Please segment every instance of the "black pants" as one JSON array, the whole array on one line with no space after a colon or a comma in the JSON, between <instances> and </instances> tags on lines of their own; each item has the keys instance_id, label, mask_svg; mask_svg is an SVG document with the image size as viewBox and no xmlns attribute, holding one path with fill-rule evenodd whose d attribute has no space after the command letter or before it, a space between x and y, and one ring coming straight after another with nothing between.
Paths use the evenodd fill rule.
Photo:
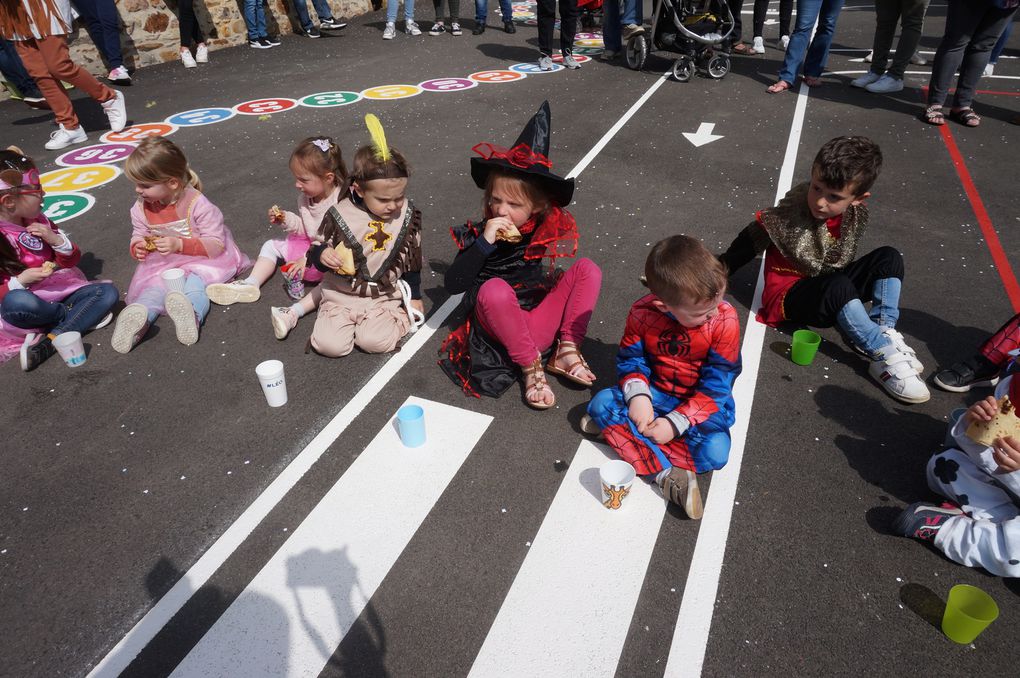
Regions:
<instances>
[{"instance_id":1,"label":"black pants","mask_svg":"<svg viewBox=\"0 0 1020 678\"><path fill-rule=\"evenodd\" d=\"M743 3L743 0L726 0L728 6L733 16L734 24L733 30L729 41L734 44L741 41L742 25L742 20L741 11Z\"/></svg>"},{"instance_id":2,"label":"black pants","mask_svg":"<svg viewBox=\"0 0 1020 678\"><path fill-rule=\"evenodd\" d=\"M800 324L818 327L832 327L841 309L855 298L864 302L871 301L872 288L877 280L888 278L904 279L904 268L902 256L894 247L883 246L856 260L840 271L803 279L794 284L786 294L783 305L787 320Z\"/></svg>"},{"instance_id":3,"label":"black pants","mask_svg":"<svg viewBox=\"0 0 1020 678\"><path fill-rule=\"evenodd\" d=\"M544 56L551 56L557 0L538 0L538 8L537 15L540 53ZM573 44L576 32L576 26L579 13L576 0L558 0L560 16L560 47L563 54L572 53Z\"/></svg>"},{"instance_id":4,"label":"black pants","mask_svg":"<svg viewBox=\"0 0 1020 678\"><path fill-rule=\"evenodd\" d=\"M766 18L769 0L754 0L753 23L753 37L762 37ZM780 0L779 11L779 30L780 36L789 36L793 7L793 0Z\"/></svg>"},{"instance_id":5,"label":"black pants","mask_svg":"<svg viewBox=\"0 0 1020 678\"><path fill-rule=\"evenodd\" d=\"M190 47L193 43L197 44L205 42L194 10L193 4L194 0L179 0L178 5L179 19L180 41L182 47Z\"/></svg>"}]
</instances>

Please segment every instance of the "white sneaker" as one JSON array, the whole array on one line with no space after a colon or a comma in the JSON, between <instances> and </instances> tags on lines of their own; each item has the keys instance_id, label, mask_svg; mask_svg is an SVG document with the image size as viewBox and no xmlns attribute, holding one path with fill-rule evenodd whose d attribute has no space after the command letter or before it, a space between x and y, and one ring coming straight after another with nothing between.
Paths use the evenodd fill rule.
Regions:
<instances>
[{"instance_id":1,"label":"white sneaker","mask_svg":"<svg viewBox=\"0 0 1020 678\"><path fill-rule=\"evenodd\" d=\"M387 22L384 30L382 38L385 40L392 40L395 36L396 29L395 28L395 23L391 22Z\"/></svg>"},{"instance_id":2,"label":"white sneaker","mask_svg":"<svg viewBox=\"0 0 1020 678\"><path fill-rule=\"evenodd\" d=\"M195 58L196 63L208 63L209 59L208 54L208 49L206 43L201 43L196 47Z\"/></svg>"},{"instance_id":3,"label":"white sneaker","mask_svg":"<svg viewBox=\"0 0 1020 678\"><path fill-rule=\"evenodd\" d=\"M553 71L553 63L551 57L543 55L539 61L539 66L540 70L545 71Z\"/></svg>"},{"instance_id":4,"label":"white sneaker","mask_svg":"<svg viewBox=\"0 0 1020 678\"><path fill-rule=\"evenodd\" d=\"M115 132L122 131L126 125L127 119L126 113L125 98L122 92L115 90L115 98L101 104L102 107L109 121L111 130Z\"/></svg>"},{"instance_id":5,"label":"white sneaker","mask_svg":"<svg viewBox=\"0 0 1020 678\"><path fill-rule=\"evenodd\" d=\"M602 436L602 429L597 424L591 416L586 413L581 418L579 425L581 432L588 435L600 437Z\"/></svg>"},{"instance_id":6,"label":"white sneaker","mask_svg":"<svg viewBox=\"0 0 1020 678\"><path fill-rule=\"evenodd\" d=\"M145 306L137 303L133 303L125 307L117 317L115 327L111 341L112 348L117 352L123 354L128 354L144 335L148 327L147 316L148 312Z\"/></svg>"},{"instance_id":7,"label":"white sneaker","mask_svg":"<svg viewBox=\"0 0 1020 678\"><path fill-rule=\"evenodd\" d=\"M195 310L191 302L183 292L174 290L166 293L164 304L167 316L171 319L174 324L178 341L184 345L189 346L194 344L198 341L199 335L198 323Z\"/></svg>"},{"instance_id":8,"label":"white sneaker","mask_svg":"<svg viewBox=\"0 0 1020 678\"><path fill-rule=\"evenodd\" d=\"M859 88L865 88L879 80L882 76L870 71L855 79L851 82L851 86Z\"/></svg>"},{"instance_id":9,"label":"white sneaker","mask_svg":"<svg viewBox=\"0 0 1020 678\"><path fill-rule=\"evenodd\" d=\"M882 334L888 338L893 350L900 352L908 356L911 366L919 376L924 373L924 365L917 359L916 352L911 347L906 344L902 334L893 328L887 327L882 329ZM882 350L883 355L893 352L887 348Z\"/></svg>"},{"instance_id":10,"label":"white sneaker","mask_svg":"<svg viewBox=\"0 0 1020 678\"><path fill-rule=\"evenodd\" d=\"M925 65L928 63L925 57L921 56L920 53L915 51L909 60L911 64L916 65Z\"/></svg>"},{"instance_id":11,"label":"white sneaker","mask_svg":"<svg viewBox=\"0 0 1020 678\"><path fill-rule=\"evenodd\" d=\"M183 64L185 68L193 68L197 67L197 63L190 50L191 49L185 49L180 51L180 57Z\"/></svg>"},{"instance_id":12,"label":"white sneaker","mask_svg":"<svg viewBox=\"0 0 1020 678\"><path fill-rule=\"evenodd\" d=\"M58 130L51 133L49 141L45 143L45 148L49 150L55 150L62 149L68 146L81 143L87 141L87 135L84 130L80 125L76 128L69 130L60 125Z\"/></svg>"},{"instance_id":13,"label":"white sneaker","mask_svg":"<svg viewBox=\"0 0 1020 678\"><path fill-rule=\"evenodd\" d=\"M405 31L408 35L415 36L421 36L421 31L418 25L413 21L405 21Z\"/></svg>"},{"instance_id":14,"label":"white sneaker","mask_svg":"<svg viewBox=\"0 0 1020 678\"><path fill-rule=\"evenodd\" d=\"M259 300L261 294L260 287L247 283L242 280L236 280L229 283L216 283L206 286L206 292L211 302L221 305L230 305L236 303L251 303Z\"/></svg>"},{"instance_id":15,"label":"white sneaker","mask_svg":"<svg viewBox=\"0 0 1020 678\"><path fill-rule=\"evenodd\" d=\"M902 79L885 74L879 79L865 87L866 90L873 93L892 93L902 91L904 87Z\"/></svg>"},{"instance_id":16,"label":"white sneaker","mask_svg":"<svg viewBox=\"0 0 1020 678\"><path fill-rule=\"evenodd\" d=\"M780 39L780 43L782 50L786 51L789 45L790 39L789 35L783 35Z\"/></svg>"},{"instance_id":17,"label":"white sneaker","mask_svg":"<svg viewBox=\"0 0 1020 678\"><path fill-rule=\"evenodd\" d=\"M131 83L131 77L125 66L120 66L111 70L107 77L107 80L115 84L128 85Z\"/></svg>"},{"instance_id":18,"label":"white sneaker","mask_svg":"<svg viewBox=\"0 0 1020 678\"><path fill-rule=\"evenodd\" d=\"M760 35L753 38L752 48L752 52L758 54L765 54L765 49L763 39Z\"/></svg>"},{"instance_id":19,"label":"white sneaker","mask_svg":"<svg viewBox=\"0 0 1020 678\"><path fill-rule=\"evenodd\" d=\"M298 322L298 316L288 307L271 307L271 318L275 336L278 340L282 340L286 338L291 330L295 328Z\"/></svg>"},{"instance_id":20,"label":"white sneaker","mask_svg":"<svg viewBox=\"0 0 1020 678\"><path fill-rule=\"evenodd\" d=\"M88 330L91 331L101 329L107 326L112 322L113 318L113 312L108 312L98 323Z\"/></svg>"},{"instance_id":21,"label":"white sneaker","mask_svg":"<svg viewBox=\"0 0 1020 678\"><path fill-rule=\"evenodd\" d=\"M897 351L890 355L884 360L875 360L869 366L869 374L894 398L903 402L913 404L927 402L930 398L930 394L924 382L913 368L908 355Z\"/></svg>"},{"instance_id":22,"label":"white sneaker","mask_svg":"<svg viewBox=\"0 0 1020 678\"><path fill-rule=\"evenodd\" d=\"M983 74L986 77L994 75L994 70L995 64L988 63L984 69Z\"/></svg>"}]
</instances>

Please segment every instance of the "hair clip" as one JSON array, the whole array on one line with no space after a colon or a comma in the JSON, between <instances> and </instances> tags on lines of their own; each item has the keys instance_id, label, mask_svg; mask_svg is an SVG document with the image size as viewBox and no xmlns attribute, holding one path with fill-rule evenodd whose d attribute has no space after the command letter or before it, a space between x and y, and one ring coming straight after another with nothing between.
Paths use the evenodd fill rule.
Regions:
<instances>
[{"instance_id":1,"label":"hair clip","mask_svg":"<svg viewBox=\"0 0 1020 678\"><path fill-rule=\"evenodd\" d=\"M333 146L329 139L323 138L312 140L312 143L325 153L329 152L330 148Z\"/></svg>"}]
</instances>

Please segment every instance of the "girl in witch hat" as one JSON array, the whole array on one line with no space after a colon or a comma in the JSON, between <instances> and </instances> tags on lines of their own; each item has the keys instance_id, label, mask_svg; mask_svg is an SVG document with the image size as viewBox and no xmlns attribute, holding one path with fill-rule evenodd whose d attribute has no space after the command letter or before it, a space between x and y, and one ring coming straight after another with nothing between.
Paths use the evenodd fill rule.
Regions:
<instances>
[{"instance_id":1,"label":"girl in witch hat","mask_svg":"<svg viewBox=\"0 0 1020 678\"><path fill-rule=\"evenodd\" d=\"M523 376L524 402L535 409L547 409L555 405L555 396L546 379L546 371L583 386L591 386L596 378L579 351L601 286L601 270L590 259L578 259L566 270L556 267L560 259L572 259L576 254L578 234L573 216L563 208L570 203L575 183L554 174L549 160L550 114L548 102L544 102L511 149L503 148L485 142L472 148L480 157L471 158L471 175L477 186L484 190L483 221L452 228L451 232L459 252L445 275L445 288L451 295L463 292L470 311L467 321L451 333L442 346L440 365L467 394L498 397L516 380L517 367ZM543 368L543 356L556 342L555 350Z\"/></svg>"}]
</instances>

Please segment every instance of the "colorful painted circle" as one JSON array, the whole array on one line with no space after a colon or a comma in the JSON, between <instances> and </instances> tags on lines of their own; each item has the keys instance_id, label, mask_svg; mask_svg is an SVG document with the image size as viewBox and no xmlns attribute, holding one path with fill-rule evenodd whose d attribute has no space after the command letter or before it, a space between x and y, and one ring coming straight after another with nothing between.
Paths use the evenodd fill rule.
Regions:
<instances>
[{"instance_id":1,"label":"colorful painted circle","mask_svg":"<svg viewBox=\"0 0 1020 678\"><path fill-rule=\"evenodd\" d=\"M63 154L55 159L56 164L65 167L115 163L126 159L135 149L135 145L124 143L112 143L108 144L98 144L75 149Z\"/></svg>"},{"instance_id":2,"label":"colorful painted circle","mask_svg":"<svg viewBox=\"0 0 1020 678\"><path fill-rule=\"evenodd\" d=\"M581 54L584 55L596 55L600 54L605 50L601 47L575 47L573 51L575 55Z\"/></svg>"},{"instance_id":3,"label":"colorful painted circle","mask_svg":"<svg viewBox=\"0 0 1020 678\"><path fill-rule=\"evenodd\" d=\"M575 39L574 45L580 47L604 47L603 41L601 37L597 38L589 39Z\"/></svg>"},{"instance_id":4,"label":"colorful painted circle","mask_svg":"<svg viewBox=\"0 0 1020 678\"><path fill-rule=\"evenodd\" d=\"M136 143L146 138L154 136L167 136L174 133L179 129L177 125L164 122L160 123L148 123L130 126L119 132L110 131L100 136L100 141L108 143Z\"/></svg>"},{"instance_id":5,"label":"colorful painted circle","mask_svg":"<svg viewBox=\"0 0 1020 678\"><path fill-rule=\"evenodd\" d=\"M296 100L288 98L266 98L264 99L253 100L234 105L233 110L242 115L269 115L283 112L297 106L298 102Z\"/></svg>"},{"instance_id":6,"label":"colorful painted circle","mask_svg":"<svg viewBox=\"0 0 1020 678\"><path fill-rule=\"evenodd\" d=\"M357 92L343 91L332 91L330 92L322 92L306 96L299 100L300 105L310 107L331 107L347 105L357 102L361 99L361 95Z\"/></svg>"},{"instance_id":7,"label":"colorful painted circle","mask_svg":"<svg viewBox=\"0 0 1020 678\"><path fill-rule=\"evenodd\" d=\"M537 63L521 63L510 66L510 70L521 73L530 74L545 74L554 72L565 69L563 65L554 63L551 70L545 71L541 70Z\"/></svg>"},{"instance_id":8,"label":"colorful painted circle","mask_svg":"<svg viewBox=\"0 0 1020 678\"><path fill-rule=\"evenodd\" d=\"M477 81L465 78L442 78L440 79L434 79L422 82L419 85L423 90L431 92L454 92L472 88L478 85Z\"/></svg>"},{"instance_id":9,"label":"colorful painted circle","mask_svg":"<svg viewBox=\"0 0 1020 678\"><path fill-rule=\"evenodd\" d=\"M585 55L575 54L574 57L576 62L580 64L585 62L592 61L590 57ZM562 63L563 58L561 54L556 54L552 56L553 63Z\"/></svg>"},{"instance_id":10,"label":"colorful painted circle","mask_svg":"<svg viewBox=\"0 0 1020 678\"><path fill-rule=\"evenodd\" d=\"M527 78L526 74L518 72L506 70L487 70L470 74L468 77L480 83L491 84L497 84L511 82Z\"/></svg>"},{"instance_id":11,"label":"colorful painted circle","mask_svg":"<svg viewBox=\"0 0 1020 678\"><path fill-rule=\"evenodd\" d=\"M595 39L602 40L602 33L586 32L579 32L575 34L575 45L577 40L586 40Z\"/></svg>"},{"instance_id":12,"label":"colorful painted circle","mask_svg":"<svg viewBox=\"0 0 1020 678\"><path fill-rule=\"evenodd\" d=\"M537 19L528 19L523 22L523 24L529 26L537 26L538 24Z\"/></svg>"},{"instance_id":13,"label":"colorful painted circle","mask_svg":"<svg viewBox=\"0 0 1020 678\"><path fill-rule=\"evenodd\" d=\"M43 200L43 213L53 222L58 223L72 219L86 212L94 206L95 202L94 196L85 193L69 192L62 193L48 193Z\"/></svg>"},{"instance_id":14,"label":"colorful painted circle","mask_svg":"<svg viewBox=\"0 0 1020 678\"><path fill-rule=\"evenodd\" d=\"M225 108L203 108L201 109L195 109L176 114L167 118L165 122L171 123L180 126L196 126L219 123L235 116L235 111Z\"/></svg>"},{"instance_id":15,"label":"colorful painted circle","mask_svg":"<svg viewBox=\"0 0 1020 678\"><path fill-rule=\"evenodd\" d=\"M89 165L87 166L58 169L44 173L40 178L43 188L48 192L61 192L85 190L97 187L113 181L121 172L120 168L110 165Z\"/></svg>"},{"instance_id":16,"label":"colorful painted circle","mask_svg":"<svg viewBox=\"0 0 1020 678\"><path fill-rule=\"evenodd\" d=\"M386 100L406 98L418 95L423 91L420 87L413 85L385 85L366 89L360 93L365 98L375 100Z\"/></svg>"}]
</instances>

